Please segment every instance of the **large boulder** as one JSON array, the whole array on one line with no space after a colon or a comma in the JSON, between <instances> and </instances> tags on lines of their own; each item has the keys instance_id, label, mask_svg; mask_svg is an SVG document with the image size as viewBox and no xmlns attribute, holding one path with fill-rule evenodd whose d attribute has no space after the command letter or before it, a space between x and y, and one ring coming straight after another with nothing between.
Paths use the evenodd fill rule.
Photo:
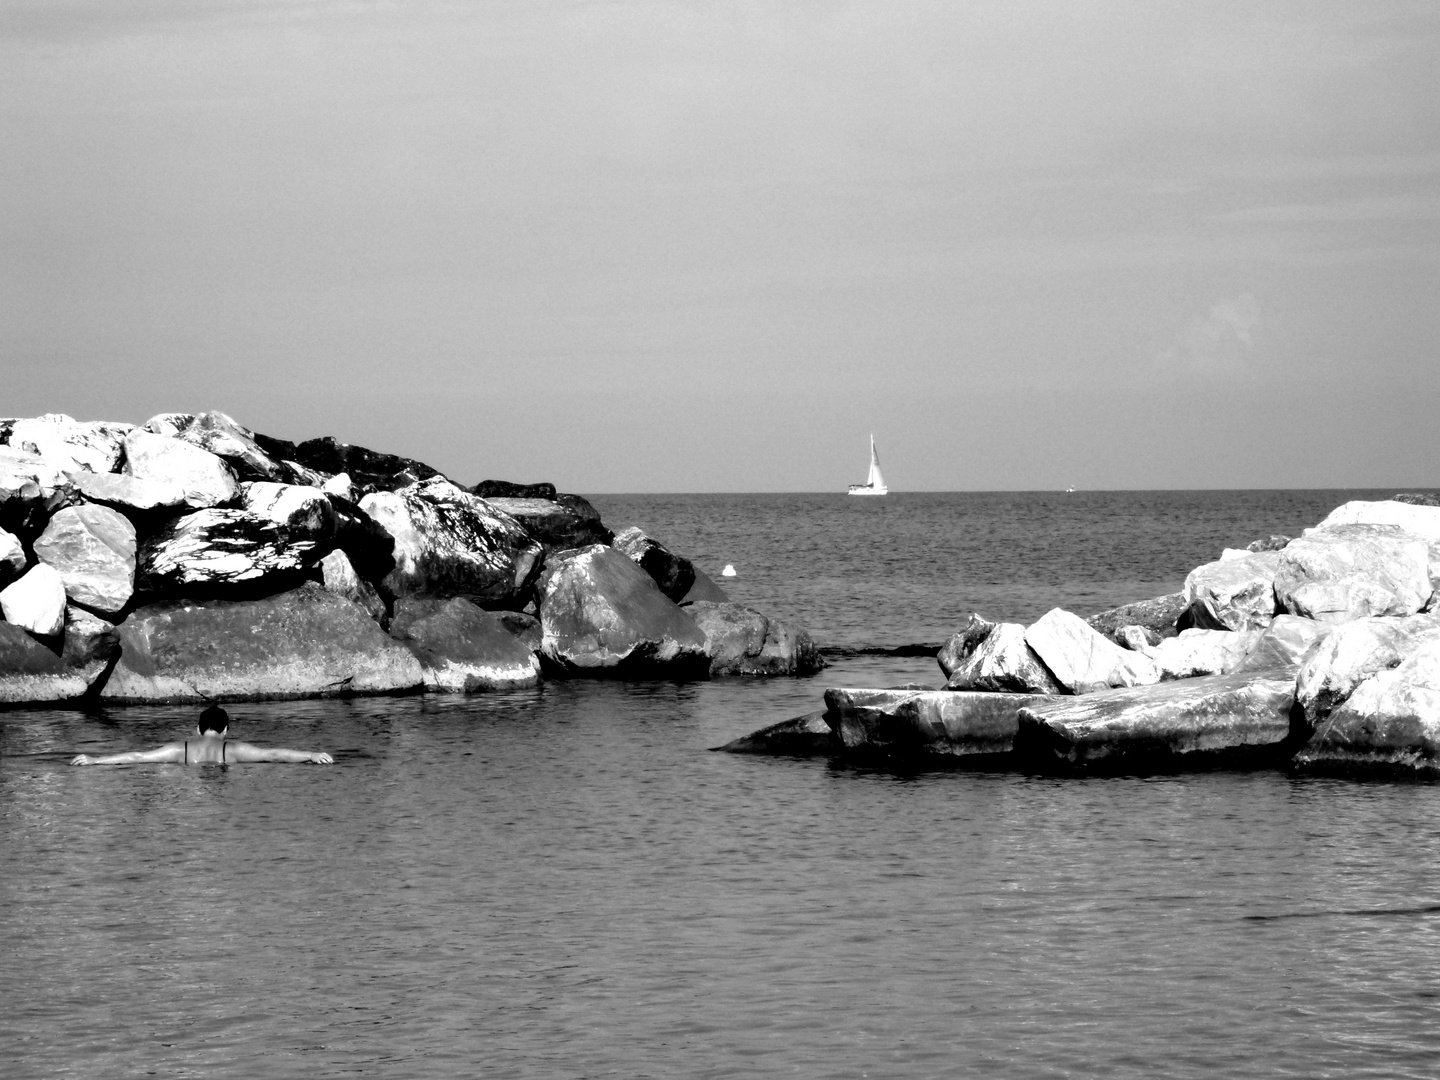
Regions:
<instances>
[{"instance_id":1,"label":"large boulder","mask_svg":"<svg viewBox=\"0 0 1440 1080\"><path fill-rule=\"evenodd\" d=\"M133 594L136 564L136 530L125 516L110 508L89 503L58 510L33 546L38 561L54 568L62 578L67 596L76 603L100 613L112 615L123 611Z\"/></svg>"},{"instance_id":2,"label":"large boulder","mask_svg":"<svg viewBox=\"0 0 1440 1080\"><path fill-rule=\"evenodd\" d=\"M27 564L27 557L19 538L7 531L0 529L0 585L7 583L23 573Z\"/></svg>"},{"instance_id":3,"label":"large boulder","mask_svg":"<svg viewBox=\"0 0 1440 1080\"><path fill-rule=\"evenodd\" d=\"M245 510L205 509L170 521L142 544L137 557L137 591L150 595L206 595L238 588L253 590L269 577L268 587L285 582L287 574L297 577L322 556L315 539Z\"/></svg>"},{"instance_id":4,"label":"large boulder","mask_svg":"<svg viewBox=\"0 0 1440 1080\"><path fill-rule=\"evenodd\" d=\"M55 511L78 500L73 482L58 468L37 454L11 447L0 447L0 527L25 537L34 537Z\"/></svg>"},{"instance_id":5,"label":"large boulder","mask_svg":"<svg viewBox=\"0 0 1440 1080\"><path fill-rule=\"evenodd\" d=\"M1119 606L1090 616L1086 621L1096 630L1118 645L1127 646L1123 633L1124 627L1137 626L1145 630L1148 644L1157 644L1163 639L1176 636L1176 623L1190 603L1182 592Z\"/></svg>"},{"instance_id":6,"label":"large boulder","mask_svg":"<svg viewBox=\"0 0 1440 1080\"><path fill-rule=\"evenodd\" d=\"M1365 618L1335 626L1300 666L1296 681L1297 700L1313 727L1351 695L1357 687L1380 672L1394 668L1423 645L1440 637L1440 615L1419 615L1406 618Z\"/></svg>"},{"instance_id":7,"label":"large boulder","mask_svg":"<svg viewBox=\"0 0 1440 1080\"><path fill-rule=\"evenodd\" d=\"M1067 692L1027 642L1025 627L1017 623L1001 623L995 625L961 663L949 673L946 689L1028 694L1058 694Z\"/></svg>"},{"instance_id":8,"label":"large boulder","mask_svg":"<svg viewBox=\"0 0 1440 1080\"><path fill-rule=\"evenodd\" d=\"M639 528L631 526L614 535L612 545L642 568L656 583L664 594L673 601L679 602L687 597L696 581L696 571L690 560L675 554L658 541L650 537Z\"/></svg>"},{"instance_id":9,"label":"large boulder","mask_svg":"<svg viewBox=\"0 0 1440 1080\"><path fill-rule=\"evenodd\" d=\"M148 480L121 473L92 473L83 471L68 474L78 492L88 501L109 506L133 517L157 515L188 508L186 489L178 483Z\"/></svg>"},{"instance_id":10,"label":"large boulder","mask_svg":"<svg viewBox=\"0 0 1440 1080\"><path fill-rule=\"evenodd\" d=\"M262 700L414 691L424 686L421 665L410 651L384 633L362 608L309 582L297 590L255 600L159 604L138 609L119 628L122 654L100 693L102 701L122 703Z\"/></svg>"},{"instance_id":11,"label":"large boulder","mask_svg":"<svg viewBox=\"0 0 1440 1080\"><path fill-rule=\"evenodd\" d=\"M66 605L65 585L61 575L52 567L39 562L17 580L0 591L0 609L7 623L13 624L41 637L56 637L63 630Z\"/></svg>"},{"instance_id":12,"label":"large boulder","mask_svg":"<svg viewBox=\"0 0 1440 1080\"><path fill-rule=\"evenodd\" d=\"M335 516L335 547L345 552L358 575L372 583L381 583L395 567L395 539L390 532L357 504L344 497L326 492Z\"/></svg>"},{"instance_id":13,"label":"large boulder","mask_svg":"<svg viewBox=\"0 0 1440 1080\"><path fill-rule=\"evenodd\" d=\"M947 679L970 658L975 651L994 629L996 624L972 612L964 626L950 637L941 647L937 654L937 662Z\"/></svg>"},{"instance_id":14,"label":"large boulder","mask_svg":"<svg viewBox=\"0 0 1440 1080\"><path fill-rule=\"evenodd\" d=\"M0 705L40 704L78 699L85 695L89 687L85 671L67 664L63 658L37 640L22 627L0 622Z\"/></svg>"},{"instance_id":15,"label":"large boulder","mask_svg":"<svg viewBox=\"0 0 1440 1080\"><path fill-rule=\"evenodd\" d=\"M709 672L712 677L727 675L763 676L782 675L809 675L823 668L825 663L808 632L735 603L697 602L683 609L706 636L706 650L711 658Z\"/></svg>"},{"instance_id":16,"label":"large boulder","mask_svg":"<svg viewBox=\"0 0 1440 1080\"><path fill-rule=\"evenodd\" d=\"M1434 592L1429 573L1429 545L1425 539L1389 524L1344 524L1309 530L1281 551L1274 581L1276 597L1287 612L1330 623L1340 623L1371 616L1406 616L1422 610Z\"/></svg>"},{"instance_id":17,"label":"large boulder","mask_svg":"<svg viewBox=\"0 0 1440 1080\"><path fill-rule=\"evenodd\" d=\"M335 537L337 526L337 514L329 497L317 487L269 482L243 482L241 498L243 509L259 517L270 520L296 534L310 537L318 544L326 544Z\"/></svg>"},{"instance_id":18,"label":"large boulder","mask_svg":"<svg viewBox=\"0 0 1440 1080\"><path fill-rule=\"evenodd\" d=\"M554 499L505 497L485 497L488 503L519 521L548 550L558 550L610 542L614 534L604 526L599 514L591 504L580 496L563 494Z\"/></svg>"},{"instance_id":19,"label":"large boulder","mask_svg":"<svg viewBox=\"0 0 1440 1080\"><path fill-rule=\"evenodd\" d=\"M125 442L125 473L141 479L176 485L184 489L186 505L195 508L206 508L231 504L238 500L240 492L237 479L228 465L218 456L182 440L137 429L128 435Z\"/></svg>"},{"instance_id":20,"label":"large boulder","mask_svg":"<svg viewBox=\"0 0 1440 1080\"><path fill-rule=\"evenodd\" d=\"M1251 764L1279 762L1290 751L1295 682L1289 678L1241 674L1203 677L1151 686L1112 690L1075 698L1053 698L1028 705L1019 711L1016 753L1043 767L1080 768L1175 768L1216 763Z\"/></svg>"},{"instance_id":21,"label":"large boulder","mask_svg":"<svg viewBox=\"0 0 1440 1080\"><path fill-rule=\"evenodd\" d=\"M1266 629L1257 635L1251 634L1247 653L1234 671L1266 671L1298 668L1315 652L1334 629L1332 625L1301 617L1288 615L1278 615Z\"/></svg>"},{"instance_id":22,"label":"large boulder","mask_svg":"<svg viewBox=\"0 0 1440 1080\"><path fill-rule=\"evenodd\" d=\"M542 633L541 657L563 673L583 675L658 675L678 677L704 677L710 666L706 635L688 614L663 595L651 577L626 556L604 544L553 555L542 574L537 591Z\"/></svg>"},{"instance_id":23,"label":"large boulder","mask_svg":"<svg viewBox=\"0 0 1440 1080\"><path fill-rule=\"evenodd\" d=\"M225 461L241 481L267 481L281 483L292 481L291 471L264 451L258 444L252 432L242 427L226 414L216 411L208 411L196 415L178 431L175 437L211 453Z\"/></svg>"},{"instance_id":24,"label":"large boulder","mask_svg":"<svg viewBox=\"0 0 1440 1080\"><path fill-rule=\"evenodd\" d=\"M1434 772L1440 767L1440 635L1420 643L1398 666L1377 672L1363 682L1321 722L1297 759L1302 766L1398 766Z\"/></svg>"},{"instance_id":25,"label":"large boulder","mask_svg":"<svg viewBox=\"0 0 1440 1080\"><path fill-rule=\"evenodd\" d=\"M524 607L530 597L530 587L540 567L541 547L518 521L444 479L438 477L394 491L379 491L365 496L360 507L394 538L395 568L384 578L384 584L396 597L408 595L463 596L486 608Z\"/></svg>"},{"instance_id":26,"label":"large boulder","mask_svg":"<svg viewBox=\"0 0 1440 1080\"><path fill-rule=\"evenodd\" d=\"M724 752L740 754L762 754L799 757L830 756L843 752L844 746L827 721L825 711L817 711L772 725L713 749Z\"/></svg>"},{"instance_id":27,"label":"large boulder","mask_svg":"<svg viewBox=\"0 0 1440 1080\"><path fill-rule=\"evenodd\" d=\"M1266 628L1276 612L1274 580L1280 556L1275 551L1253 553L1245 552L1197 567L1187 576L1182 594L1186 608L1201 604L1211 615L1214 625L1201 628L1241 631Z\"/></svg>"},{"instance_id":28,"label":"large boulder","mask_svg":"<svg viewBox=\"0 0 1440 1080\"><path fill-rule=\"evenodd\" d=\"M1021 708L1047 700L1044 696L1003 693L982 693L901 689L889 690L836 688L825 691L826 719L845 749L850 753L899 759L950 758L980 758L1009 753L1013 749Z\"/></svg>"},{"instance_id":29,"label":"large boulder","mask_svg":"<svg viewBox=\"0 0 1440 1080\"><path fill-rule=\"evenodd\" d=\"M37 418L21 419L14 422L8 440L10 446L42 456L55 467L67 472L111 473L118 467L123 454L123 440L134 426L128 424L104 422L80 422L64 414L46 414Z\"/></svg>"},{"instance_id":30,"label":"large boulder","mask_svg":"<svg viewBox=\"0 0 1440 1080\"><path fill-rule=\"evenodd\" d=\"M335 549L326 555L320 562L323 587L328 591L355 602L383 627L388 626L389 617L385 603L372 584L357 574L349 558L343 550Z\"/></svg>"},{"instance_id":31,"label":"large boulder","mask_svg":"<svg viewBox=\"0 0 1440 1080\"><path fill-rule=\"evenodd\" d=\"M437 470L421 462L340 442L332 437L326 436L296 444L285 444L273 439L258 440L263 447L281 451L278 456L289 459L328 477L344 472L349 476L356 491L365 494L381 491L395 491L435 478L444 478Z\"/></svg>"},{"instance_id":32,"label":"large boulder","mask_svg":"<svg viewBox=\"0 0 1440 1080\"><path fill-rule=\"evenodd\" d=\"M425 686L430 690L458 693L528 687L538 684L540 671L539 659L507 630L499 614L486 611L462 598L404 597L397 602L389 633L412 651L423 666Z\"/></svg>"},{"instance_id":33,"label":"large boulder","mask_svg":"<svg viewBox=\"0 0 1440 1080\"><path fill-rule=\"evenodd\" d=\"M1160 676L1154 664L1144 655L1121 648L1089 626L1082 618L1060 608L1054 608L1025 630L1025 641L1064 688L1075 694L1085 694L1112 687L1145 685L1157 682Z\"/></svg>"},{"instance_id":34,"label":"large boulder","mask_svg":"<svg viewBox=\"0 0 1440 1080\"><path fill-rule=\"evenodd\" d=\"M1440 506L1432 497L1412 496L1396 496L1393 500L1377 501L1350 501L1333 510L1316 528L1323 530L1345 525L1388 525L1424 539L1429 547L1430 578L1434 588L1440 589Z\"/></svg>"}]
</instances>

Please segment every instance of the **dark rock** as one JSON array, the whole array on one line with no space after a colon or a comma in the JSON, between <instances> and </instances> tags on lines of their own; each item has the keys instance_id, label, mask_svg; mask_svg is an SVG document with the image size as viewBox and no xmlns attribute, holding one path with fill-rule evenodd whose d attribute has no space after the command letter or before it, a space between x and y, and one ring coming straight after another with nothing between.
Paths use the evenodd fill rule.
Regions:
<instances>
[{"instance_id":1,"label":"dark rock","mask_svg":"<svg viewBox=\"0 0 1440 1080\"><path fill-rule=\"evenodd\" d=\"M7 622L0 624L0 704L9 705L39 704L72 700L84 697L89 687L83 670L70 666L59 656L20 627Z\"/></svg>"},{"instance_id":2,"label":"dark rock","mask_svg":"<svg viewBox=\"0 0 1440 1080\"><path fill-rule=\"evenodd\" d=\"M898 759L952 758L980 758L1009 753L1013 749L1021 707L1050 700L1038 695L899 689L829 689L825 692L826 718L848 752Z\"/></svg>"},{"instance_id":3,"label":"dark rock","mask_svg":"<svg viewBox=\"0 0 1440 1080\"><path fill-rule=\"evenodd\" d=\"M395 539L386 528L376 521L357 504L337 495L326 493L335 515L335 547L345 552L356 573L370 583L381 583L395 567Z\"/></svg>"},{"instance_id":4,"label":"dark rock","mask_svg":"<svg viewBox=\"0 0 1440 1080\"><path fill-rule=\"evenodd\" d=\"M1292 538L1281 534L1273 534L1267 538L1258 539L1247 545L1246 550L1253 553L1276 551L1281 550L1290 543Z\"/></svg>"},{"instance_id":5,"label":"dark rock","mask_svg":"<svg viewBox=\"0 0 1440 1080\"><path fill-rule=\"evenodd\" d=\"M539 653L543 634L539 618L532 615L513 611L500 611L496 613L507 631L533 653Z\"/></svg>"},{"instance_id":6,"label":"dark rock","mask_svg":"<svg viewBox=\"0 0 1440 1080\"><path fill-rule=\"evenodd\" d=\"M963 627L953 635L941 648L937 654L937 661L943 673L947 678L967 661L995 628L996 624L984 618L977 613L972 613Z\"/></svg>"},{"instance_id":7,"label":"dark rock","mask_svg":"<svg viewBox=\"0 0 1440 1080\"><path fill-rule=\"evenodd\" d=\"M123 611L133 594L136 568L136 531L132 523L116 510L93 504L84 504L58 510L33 546L38 561L54 568L61 575L68 599L100 613L112 615Z\"/></svg>"},{"instance_id":8,"label":"dark rock","mask_svg":"<svg viewBox=\"0 0 1440 1080\"><path fill-rule=\"evenodd\" d=\"M263 584L269 592L297 584L299 577L323 555L313 538L247 511L228 509L205 509L172 520L142 544L137 557L136 589L144 595L222 595L237 588L251 590Z\"/></svg>"},{"instance_id":9,"label":"dark rock","mask_svg":"<svg viewBox=\"0 0 1440 1080\"><path fill-rule=\"evenodd\" d=\"M817 711L767 727L713 749L730 753L802 757L833 756L844 750L843 744L826 721L824 711Z\"/></svg>"},{"instance_id":10,"label":"dark rock","mask_svg":"<svg viewBox=\"0 0 1440 1080\"><path fill-rule=\"evenodd\" d=\"M598 511L579 495L560 495L557 500L510 497L486 497L489 504L516 519L548 550L560 550L598 543L609 543L614 535L602 523Z\"/></svg>"},{"instance_id":11,"label":"dark rock","mask_svg":"<svg viewBox=\"0 0 1440 1080\"><path fill-rule=\"evenodd\" d=\"M397 603L389 632L415 654L423 666L426 689L456 693L511 689L533 686L539 682L539 663L534 653L509 632L500 615L485 611L464 598L403 597Z\"/></svg>"},{"instance_id":12,"label":"dark rock","mask_svg":"<svg viewBox=\"0 0 1440 1080\"><path fill-rule=\"evenodd\" d=\"M439 471L421 462L395 455L374 451L364 447L343 443L329 436L300 442L286 457L306 467L328 476L343 472L349 475L356 491L365 494L380 491L396 491L414 484L443 476Z\"/></svg>"},{"instance_id":13,"label":"dark rock","mask_svg":"<svg viewBox=\"0 0 1440 1080\"><path fill-rule=\"evenodd\" d=\"M1104 691L1076 698L1059 698L1028 705L1020 710L1015 752L1044 767L1130 769L1202 767L1213 764L1276 764L1293 752L1291 711L1294 704L1294 679L1239 674L1211 676L1149 686Z\"/></svg>"},{"instance_id":14,"label":"dark rock","mask_svg":"<svg viewBox=\"0 0 1440 1080\"><path fill-rule=\"evenodd\" d=\"M685 611L705 635L707 651L711 658L709 672L712 677L727 675L763 676L810 675L822 669L826 664L807 632L735 603L719 604L701 601L688 606Z\"/></svg>"},{"instance_id":15,"label":"dark rock","mask_svg":"<svg viewBox=\"0 0 1440 1080\"><path fill-rule=\"evenodd\" d=\"M696 579L696 571L690 560L674 554L637 527L630 527L614 535L612 545L645 570L668 598L677 602L683 599L699 600L688 598Z\"/></svg>"},{"instance_id":16,"label":"dark rock","mask_svg":"<svg viewBox=\"0 0 1440 1080\"><path fill-rule=\"evenodd\" d=\"M119 638L115 625L78 607L70 606L66 612L62 651L62 658L70 668L92 671L92 675L87 681L92 682L118 650Z\"/></svg>"},{"instance_id":17,"label":"dark rock","mask_svg":"<svg viewBox=\"0 0 1440 1080\"><path fill-rule=\"evenodd\" d=\"M610 546L598 545L552 555L537 588L543 637L541 656L561 672L578 675L623 675L698 678L707 675L711 659L706 651L707 638L693 619L662 594L653 580L638 565Z\"/></svg>"},{"instance_id":18,"label":"dark rock","mask_svg":"<svg viewBox=\"0 0 1440 1080\"><path fill-rule=\"evenodd\" d=\"M731 602L728 594L715 582L698 567L691 563L694 579L690 588L678 602L683 607L699 602L726 603Z\"/></svg>"},{"instance_id":19,"label":"dark rock","mask_svg":"<svg viewBox=\"0 0 1440 1080\"><path fill-rule=\"evenodd\" d=\"M0 527L19 536L23 540L33 539L45 525L56 510L79 501L73 482L65 474L41 457L32 453L6 446L0 448Z\"/></svg>"},{"instance_id":20,"label":"dark rock","mask_svg":"<svg viewBox=\"0 0 1440 1080\"><path fill-rule=\"evenodd\" d=\"M553 501L557 500L557 491L553 484L543 482L534 484L521 484L500 480L484 480L468 489L474 494L485 499L503 498L520 499L540 499Z\"/></svg>"},{"instance_id":21,"label":"dark rock","mask_svg":"<svg viewBox=\"0 0 1440 1080\"><path fill-rule=\"evenodd\" d=\"M382 584L396 597L408 595L463 596L486 608L522 608L531 597L531 586L540 569L542 548L518 521L446 480L436 478L392 492L383 490L366 496L360 507L394 537L395 566Z\"/></svg>"},{"instance_id":22,"label":"dark rock","mask_svg":"<svg viewBox=\"0 0 1440 1080\"><path fill-rule=\"evenodd\" d=\"M1417 493L1401 493L1393 496L1391 501L1412 505L1436 507L1440 507L1440 498L1433 494Z\"/></svg>"},{"instance_id":23,"label":"dark rock","mask_svg":"<svg viewBox=\"0 0 1440 1080\"><path fill-rule=\"evenodd\" d=\"M138 609L120 627L121 657L101 690L101 701L122 703L262 700L401 692L421 689L424 681L420 663L408 649L385 634L361 607L309 583L299 589L257 600L159 604Z\"/></svg>"},{"instance_id":24,"label":"dark rock","mask_svg":"<svg viewBox=\"0 0 1440 1080\"><path fill-rule=\"evenodd\" d=\"M1090 616L1087 621L1093 628L1120 646L1127 645L1120 631L1127 626L1139 626L1163 639L1177 635L1177 621L1188 606L1183 593L1177 593L1119 606Z\"/></svg>"}]
</instances>

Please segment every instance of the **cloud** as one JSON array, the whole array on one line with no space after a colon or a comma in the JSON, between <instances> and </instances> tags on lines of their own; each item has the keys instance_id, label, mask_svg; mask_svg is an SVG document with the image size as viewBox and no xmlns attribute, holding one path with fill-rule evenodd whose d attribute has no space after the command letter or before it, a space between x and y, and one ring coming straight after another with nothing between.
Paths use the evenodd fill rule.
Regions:
<instances>
[{"instance_id":1,"label":"cloud","mask_svg":"<svg viewBox=\"0 0 1440 1080\"><path fill-rule=\"evenodd\" d=\"M1200 375L1234 374L1247 369L1255 349L1254 332L1260 321L1260 305L1252 293L1245 292L1232 299L1218 301L1205 316L1196 319L1161 356L1162 362L1170 369Z\"/></svg>"}]
</instances>

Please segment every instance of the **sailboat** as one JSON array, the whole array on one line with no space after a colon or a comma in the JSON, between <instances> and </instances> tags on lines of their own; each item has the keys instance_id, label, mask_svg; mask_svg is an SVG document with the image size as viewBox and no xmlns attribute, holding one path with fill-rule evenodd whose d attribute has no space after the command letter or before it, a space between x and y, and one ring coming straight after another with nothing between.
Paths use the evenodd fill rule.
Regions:
<instances>
[{"instance_id":1,"label":"sailboat","mask_svg":"<svg viewBox=\"0 0 1440 1080\"><path fill-rule=\"evenodd\" d=\"M848 491L849 495L871 496L888 494L888 490L880 470L873 433L870 437L870 459L869 470L866 483L862 485L854 484L850 485Z\"/></svg>"}]
</instances>

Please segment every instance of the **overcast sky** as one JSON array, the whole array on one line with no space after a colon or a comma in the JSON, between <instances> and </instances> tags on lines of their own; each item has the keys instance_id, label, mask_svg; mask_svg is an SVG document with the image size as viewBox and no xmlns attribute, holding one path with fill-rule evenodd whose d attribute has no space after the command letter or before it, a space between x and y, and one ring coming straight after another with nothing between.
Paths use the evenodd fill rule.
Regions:
<instances>
[{"instance_id":1,"label":"overcast sky","mask_svg":"<svg viewBox=\"0 0 1440 1080\"><path fill-rule=\"evenodd\" d=\"M295 440L323 434L421 458L459 479L550 480L576 491L838 490L863 479L872 430L892 489L1440 486L1440 3L1418 2L774 2L310 2L275 0L0 0L0 413L141 421L159 411L219 408L254 429Z\"/></svg>"}]
</instances>

